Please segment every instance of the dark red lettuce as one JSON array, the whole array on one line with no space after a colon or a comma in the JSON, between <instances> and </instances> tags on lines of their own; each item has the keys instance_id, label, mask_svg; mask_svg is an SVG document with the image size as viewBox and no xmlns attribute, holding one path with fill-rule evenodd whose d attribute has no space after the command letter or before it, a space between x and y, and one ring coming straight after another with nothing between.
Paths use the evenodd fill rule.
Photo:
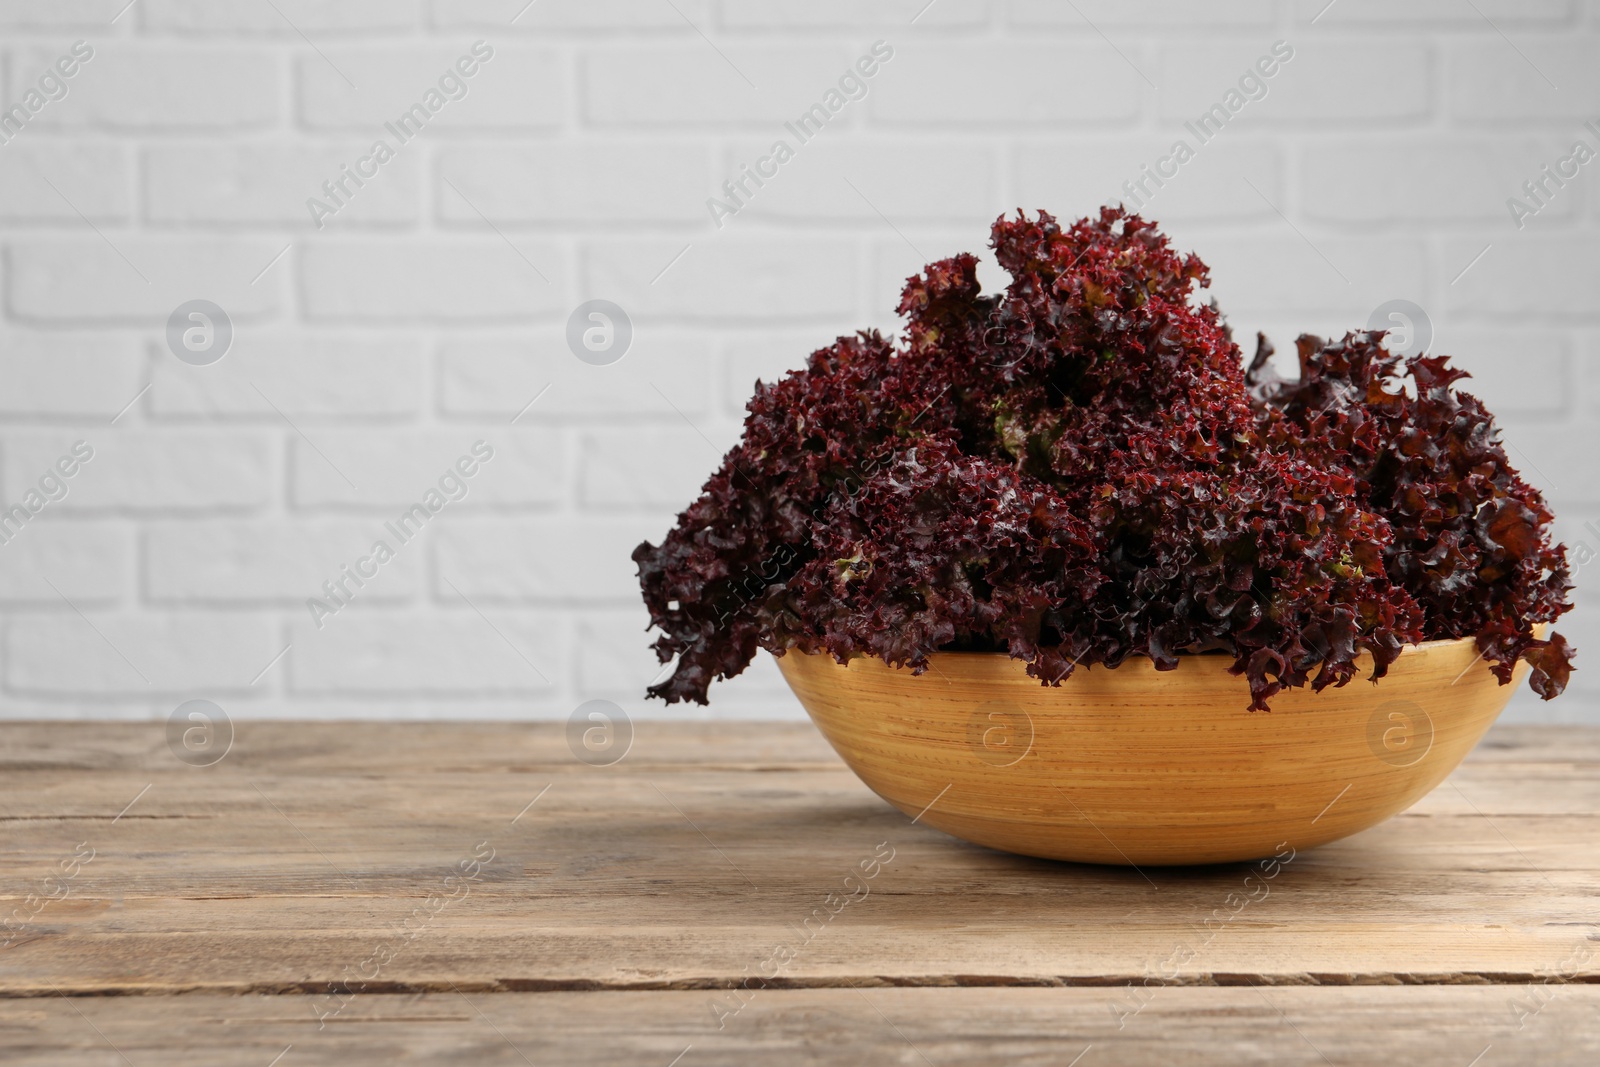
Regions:
<instances>
[{"instance_id":1,"label":"dark red lettuce","mask_svg":"<svg viewBox=\"0 0 1600 1067\"><path fill-rule=\"evenodd\" d=\"M1114 667L1134 655L1171 670L1180 654L1222 650L1245 677L1256 709L1283 686L1346 684L1362 651L1371 654L1379 678L1406 642L1474 633L1497 670L1521 656L1535 663L1535 687L1552 696L1566 680L1565 643L1536 641L1528 627L1564 610L1565 563L1548 542L1548 512L1474 421L1482 405L1452 393L1442 363L1427 381L1427 398L1408 407L1343 363L1323 361L1299 383L1269 382L1258 364L1253 396L1237 348L1215 309L1198 301L1207 270L1138 217L1108 209L1063 231L1049 214L996 221L991 246L1012 280L1003 293L983 295L970 254L932 264L905 285L900 308L908 323L898 346L871 332L839 340L775 385L757 385L741 439L659 547L646 543L634 551L662 662L677 658L675 672L652 695L704 702L710 681L740 673L758 650L867 654L921 672L938 649L1006 650L1046 684L1059 683L1082 663ZM1414 435L1442 440L1459 430L1462 473L1447 485L1428 481ZM1468 525L1434 519L1440 493ZM1332 396L1334 413L1298 417Z\"/></svg>"},{"instance_id":2,"label":"dark red lettuce","mask_svg":"<svg viewBox=\"0 0 1600 1067\"><path fill-rule=\"evenodd\" d=\"M1533 689L1548 700L1563 691L1571 670L1572 650L1558 633L1543 641L1534 636L1534 624L1552 622L1568 609L1569 574L1564 547L1552 541L1551 514L1541 495L1512 469L1491 416L1479 399L1452 386L1467 373L1450 366L1446 357L1420 356L1403 361L1383 348L1381 334L1361 332L1332 345L1311 335L1298 338L1299 379L1285 383L1269 372L1270 347L1262 337L1248 376L1268 444L1351 475L1360 506L1385 517L1394 535L1383 556L1391 581L1407 590L1423 608L1425 634L1431 638L1475 637L1481 653L1504 683L1519 658L1531 663Z\"/></svg>"}]
</instances>

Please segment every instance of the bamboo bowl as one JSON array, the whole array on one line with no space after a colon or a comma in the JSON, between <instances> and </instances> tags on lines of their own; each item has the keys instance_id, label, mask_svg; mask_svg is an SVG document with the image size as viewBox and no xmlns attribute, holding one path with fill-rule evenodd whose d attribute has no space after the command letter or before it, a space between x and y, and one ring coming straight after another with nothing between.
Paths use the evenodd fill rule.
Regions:
<instances>
[{"instance_id":1,"label":"bamboo bowl","mask_svg":"<svg viewBox=\"0 0 1600 1067\"><path fill-rule=\"evenodd\" d=\"M1026 675L1023 663L997 653L939 653L923 676L863 656L841 666L828 656L792 652L777 658L787 682L827 740L865 784L899 810L963 840L1014 853L1057 860L1143 866L1244 861L1318 845L1367 829L1405 809L1442 782L1487 731L1528 671L1521 663L1511 685L1500 686L1467 637L1407 647L1379 684L1369 684L1370 663L1343 689L1283 691L1270 700L1272 711L1250 713L1247 683L1227 672L1228 655L1185 656L1176 670L1158 673L1148 659L1129 660L1116 669L1081 669L1059 687L1048 688Z\"/></svg>"}]
</instances>

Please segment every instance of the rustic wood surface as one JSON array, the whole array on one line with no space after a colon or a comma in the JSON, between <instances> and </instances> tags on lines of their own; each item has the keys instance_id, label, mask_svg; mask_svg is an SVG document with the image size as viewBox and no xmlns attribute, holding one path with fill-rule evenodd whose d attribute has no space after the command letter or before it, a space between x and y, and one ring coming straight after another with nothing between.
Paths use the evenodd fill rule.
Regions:
<instances>
[{"instance_id":1,"label":"rustic wood surface","mask_svg":"<svg viewBox=\"0 0 1600 1067\"><path fill-rule=\"evenodd\" d=\"M161 725L61 723L0 725L1 906L11 918L0 947L0 1063L171 1064L445 1063L733 1063L758 1062L1035 1063L1136 1063L1471 1063L1596 1063L1600 1026L1600 730L1572 727L1497 727L1445 784L1394 820L1265 870L1252 863L1192 869L1103 869L1020 858L961 843L888 807L851 776L809 724L640 723L628 757L608 768L578 762L560 725L247 723L215 766L189 767L172 755Z\"/></svg>"}]
</instances>

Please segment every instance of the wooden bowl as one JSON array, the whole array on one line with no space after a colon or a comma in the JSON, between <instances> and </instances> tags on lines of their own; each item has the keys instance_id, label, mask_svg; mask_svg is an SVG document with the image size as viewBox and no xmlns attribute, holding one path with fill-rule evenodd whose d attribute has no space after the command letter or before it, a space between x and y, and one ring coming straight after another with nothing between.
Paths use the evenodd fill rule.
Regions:
<instances>
[{"instance_id":1,"label":"wooden bowl","mask_svg":"<svg viewBox=\"0 0 1600 1067\"><path fill-rule=\"evenodd\" d=\"M1250 712L1247 682L1228 673L1228 655L1188 655L1173 672L1157 672L1148 659L1131 659L1116 669L1080 669L1059 687L1042 687L1019 662L999 653L939 653L920 677L865 656L840 666L831 657L792 652L777 658L787 682L835 750L867 785L900 811L962 839L1004 851L1057 860L1143 866L1245 861L1318 845L1367 829L1414 803L1444 780L1486 732L1528 670L1520 664L1512 685L1500 686L1467 638L1408 646L1378 685L1365 681L1371 662L1343 689L1283 691L1271 699L1271 712Z\"/></svg>"}]
</instances>

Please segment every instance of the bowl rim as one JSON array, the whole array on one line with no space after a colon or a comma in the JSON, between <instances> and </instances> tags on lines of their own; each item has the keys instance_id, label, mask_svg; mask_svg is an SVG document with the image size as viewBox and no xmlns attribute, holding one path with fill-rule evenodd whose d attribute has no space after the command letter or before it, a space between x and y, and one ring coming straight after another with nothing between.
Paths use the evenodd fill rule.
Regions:
<instances>
[{"instance_id":1,"label":"bowl rim","mask_svg":"<svg viewBox=\"0 0 1600 1067\"><path fill-rule=\"evenodd\" d=\"M1400 656L1412 650L1420 651L1458 645L1464 642L1476 642L1475 634L1461 637L1430 639L1421 642L1404 644L1400 650ZM1023 657L1012 657L1009 652L968 650L940 649L933 652L929 656L998 657L1022 661ZM1208 652L1177 652L1179 659L1193 659L1232 655L1221 649ZM833 660L833 655L825 650L817 652L806 652L796 647L792 647L780 653L768 652L776 658L793 653L811 656L825 656ZM851 658L881 659L869 652L851 653ZM1550 624L1535 623L1534 628L1536 635ZM1127 659L1151 659L1147 654L1132 654ZM1100 666L1104 664L1082 664L1086 668ZM1371 652L1363 649L1360 655L1370 656Z\"/></svg>"}]
</instances>

